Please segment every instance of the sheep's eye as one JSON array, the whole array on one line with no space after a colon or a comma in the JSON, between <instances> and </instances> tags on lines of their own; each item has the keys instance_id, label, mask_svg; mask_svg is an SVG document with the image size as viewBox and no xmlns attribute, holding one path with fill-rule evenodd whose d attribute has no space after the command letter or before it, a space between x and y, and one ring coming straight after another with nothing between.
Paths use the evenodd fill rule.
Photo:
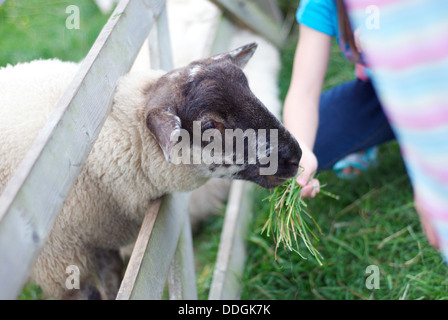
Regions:
<instances>
[{"instance_id":1,"label":"sheep's eye","mask_svg":"<svg viewBox=\"0 0 448 320\"><path fill-rule=\"evenodd\" d=\"M214 121L209 121L205 122L202 126L202 131L205 131L209 129L213 129L216 128L216 125Z\"/></svg>"}]
</instances>

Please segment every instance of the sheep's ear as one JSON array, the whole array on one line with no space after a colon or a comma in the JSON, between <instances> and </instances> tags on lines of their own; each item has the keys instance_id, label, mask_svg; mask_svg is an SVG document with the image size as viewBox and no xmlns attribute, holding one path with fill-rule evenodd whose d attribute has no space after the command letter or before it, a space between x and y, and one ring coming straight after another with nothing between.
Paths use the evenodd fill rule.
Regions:
<instances>
[{"instance_id":1,"label":"sheep's ear","mask_svg":"<svg viewBox=\"0 0 448 320\"><path fill-rule=\"evenodd\" d=\"M243 46L233 50L226 53L220 54L213 57L212 58L216 60L219 59L228 59L233 63L241 68L245 67L247 63L253 55L258 46L255 42Z\"/></svg>"},{"instance_id":2,"label":"sheep's ear","mask_svg":"<svg viewBox=\"0 0 448 320\"><path fill-rule=\"evenodd\" d=\"M170 108L157 108L149 110L146 117L146 123L148 128L155 138L162 150L167 161L167 162L171 163L171 158L170 156L172 148L177 142L177 139L174 139L176 132L181 129L181 121L179 117L170 110Z\"/></svg>"}]
</instances>

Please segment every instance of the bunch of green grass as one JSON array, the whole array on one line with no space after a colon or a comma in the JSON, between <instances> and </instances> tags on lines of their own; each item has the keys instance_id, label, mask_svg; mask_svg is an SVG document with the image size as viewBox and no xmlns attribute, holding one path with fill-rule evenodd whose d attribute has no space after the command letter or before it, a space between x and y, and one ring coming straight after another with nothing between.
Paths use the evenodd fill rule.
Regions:
<instances>
[{"instance_id":1,"label":"bunch of green grass","mask_svg":"<svg viewBox=\"0 0 448 320\"><path fill-rule=\"evenodd\" d=\"M272 235L276 243L275 252L275 259L277 259L277 251L281 243L284 248L296 253L306 260L306 258L300 251L301 242L321 266L323 257L313 244L313 240L319 243L319 239L312 227L313 226L317 229L318 233L322 234L321 228L312 216L307 210L307 205L302 196L302 188L296 181L297 177L302 171L295 177L288 180L283 184L273 189L270 194L266 199L270 202L270 210L268 219L262 229L262 233L266 231L268 236ZM326 195L337 199L337 196L322 190L320 192Z\"/></svg>"}]
</instances>

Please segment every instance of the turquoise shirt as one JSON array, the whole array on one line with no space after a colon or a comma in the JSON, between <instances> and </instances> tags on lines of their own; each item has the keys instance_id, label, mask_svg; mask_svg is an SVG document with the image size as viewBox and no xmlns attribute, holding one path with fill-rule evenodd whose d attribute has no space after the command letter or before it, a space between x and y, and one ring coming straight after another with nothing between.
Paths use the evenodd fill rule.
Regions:
<instances>
[{"instance_id":1,"label":"turquoise shirt","mask_svg":"<svg viewBox=\"0 0 448 320\"><path fill-rule=\"evenodd\" d=\"M338 29L337 8L335 0L301 0L300 5L296 13L296 18L298 22L307 26L313 29L333 37L338 37L339 34Z\"/></svg>"}]
</instances>

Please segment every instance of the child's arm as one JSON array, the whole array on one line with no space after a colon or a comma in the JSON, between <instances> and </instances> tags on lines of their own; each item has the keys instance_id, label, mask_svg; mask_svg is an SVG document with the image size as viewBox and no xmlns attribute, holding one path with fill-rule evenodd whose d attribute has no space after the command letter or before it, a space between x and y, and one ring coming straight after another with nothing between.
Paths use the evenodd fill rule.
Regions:
<instances>
[{"instance_id":1,"label":"child's arm","mask_svg":"<svg viewBox=\"0 0 448 320\"><path fill-rule=\"evenodd\" d=\"M305 170L299 177L297 181L303 188L303 197L314 197L319 191L319 183L317 179L311 179L312 175L317 171L317 159L312 151L313 150L318 124L318 110L321 91L328 64L332 39L329 35L320 32L301 24L299 39L294 60L293 72L290 85L284 105L283 116L284 124L292 134L296 137L303 151L302 158L300 164Z\"/></svg>"}]
</instances>

